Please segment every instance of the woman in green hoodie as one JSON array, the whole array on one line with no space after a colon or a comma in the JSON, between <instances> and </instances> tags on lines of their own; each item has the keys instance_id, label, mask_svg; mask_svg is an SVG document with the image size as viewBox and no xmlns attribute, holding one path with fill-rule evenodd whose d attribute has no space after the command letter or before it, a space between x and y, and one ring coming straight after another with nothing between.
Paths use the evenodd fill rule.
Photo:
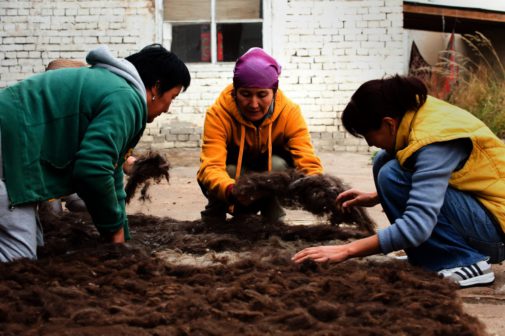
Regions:
<instances>
[{"instance_id":1,"label":"woman in green hoodie","mask_svg":"<svg viewBox=\"0 0 505 336\"><path fill-rule=\"evenodd\" d=\"M1 136L0 175L0 261L4 262L22 258L36 259L36 246L42 244L42 235L35 216L37 202L77 192L84 201L96 227L105 240L111 242L123 242L129 238L125 202L122 165L140 138L146 125L162 113L168 110L173 99L190 85L190 73L183 62L160 45L154 44L124 59L115 59L104 45L88 53L86 60L92 67L60 69L36 75L0 91L0 132Z\"/></svg>"}]
</instances>

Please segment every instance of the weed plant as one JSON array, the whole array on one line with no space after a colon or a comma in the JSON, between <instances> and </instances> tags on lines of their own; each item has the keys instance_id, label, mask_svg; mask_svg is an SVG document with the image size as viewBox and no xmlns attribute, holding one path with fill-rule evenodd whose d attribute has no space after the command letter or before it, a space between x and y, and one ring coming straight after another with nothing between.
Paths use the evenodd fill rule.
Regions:
<instances>
[{"instance_id":1,"label":"weed plant","mask_svg":"<svg viewBox=\"0 0 505 336\"><path fill-rule=\"evenodd\" d=\"M467 44L474 55L472 58L452 50L448 50L441 52L438 63L429 69L419 69L415 72L423 75L419 76L424 78L429 90L429 94L443 99L472 113L486 124L500 138L505 139L505 68L490 40L480 32L473 34L466 34L462 36L463 41ZM443 89L448 80L450 84L448 91ZM426 76L427 71L431 72L431 76Z\"/></svg>"}]
</instances>

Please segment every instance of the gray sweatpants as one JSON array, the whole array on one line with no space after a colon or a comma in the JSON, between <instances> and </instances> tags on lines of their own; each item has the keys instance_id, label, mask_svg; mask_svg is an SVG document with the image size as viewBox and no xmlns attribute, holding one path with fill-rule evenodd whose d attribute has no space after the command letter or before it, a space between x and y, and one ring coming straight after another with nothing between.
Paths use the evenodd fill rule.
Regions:
<instances>
[{"instance_id":1,"label":"gray sweatpants","mask_svg":"<svg viewBox=\"0 0 505 336\"><path fill-rule=\"evenodd\" d=\"M41 227L37 217L37 208L35 203L12 207L10 205L5 184L3 180L3 164L2 155L0 150L0 262L7 262L22 258L37 259L37 245L43 245L43 237ZM1 150L1 133L0 135L0 148Z\"/></svg>"}]
</instances>

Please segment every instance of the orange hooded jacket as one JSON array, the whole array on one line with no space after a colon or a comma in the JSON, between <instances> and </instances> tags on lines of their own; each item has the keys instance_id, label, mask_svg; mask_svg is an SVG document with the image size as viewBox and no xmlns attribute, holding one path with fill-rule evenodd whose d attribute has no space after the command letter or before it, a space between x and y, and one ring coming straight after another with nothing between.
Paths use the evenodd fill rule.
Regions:
<instances>
[{"instance_id":1,"label":"orange hooded jacket","mask_svg":"<svg viewBox=\"0 0 505 336\"><path fill-rule=\"evenodd\" d=\"M200 157L201 165L196 177L210 194L222 200L226 200L226 189L235 182L240 175L243 158L254 158L268 154L268 170L271 171L271 158L275 147L290 153L291 157L296 168L308 175L322 174L323 170L320 160L315 154L306 123L301 113L300 107L285 96L281 90L277 90L275 98L275 107L271 116L265 119L259 127L244 118L238 110L233 95L233 84L229 84L221 93L217 100L207 111L204 124L203 143ZM238 152L237 173L236 177L230 177L226 170L227 157L229 152Z\"/></svg>"}]
</instances>

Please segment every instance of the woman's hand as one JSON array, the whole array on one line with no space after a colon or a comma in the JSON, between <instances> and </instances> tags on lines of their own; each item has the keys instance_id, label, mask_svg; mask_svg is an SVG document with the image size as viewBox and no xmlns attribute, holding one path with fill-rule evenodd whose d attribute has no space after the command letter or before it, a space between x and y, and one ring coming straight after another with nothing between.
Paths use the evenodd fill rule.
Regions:
<instances>
[{"instance_id":1,"label":"woman's hand","mask_svg":"<svg viewBox=\"0 0 505 336\"><path fill-rule=\"evenodd\" d=\"M261 199L266 196L266 193L262 191L256 191L246 194L237 193L236 190L235 185L231 185L227 190L226 192L228 200L233 204L237 204L238 203L246 207Z\"/></svg>"},{"instance_id":2,"label":"woman's hand","mask_svg":"<svg viewBox=\"0 0 505 336\"><path fill-rule=\"evenodd\" d=\"M376 192L370 192L368 193L362 192L356 189L349 189L339 194L336 199L337 203L341 204L343 208L349 208L347 207L357 206L372 207L378 204L379 200L378 196Z\"/></svg>"},{"instance_id":3,"label":"woman's hand","mask_svg":"<svg viewBox=\"0 0 505 336\"><path fill-rule=\"evenodd\" d=\"M378 236L377 234L371 236L342 245L333 245L312 247L306 248L300 251L293 256L292 259L295 263L300 263L308 259L321 263L330 261L333 262L341 262L354 257L363 257L381 252Z\"/></svg>"},{"instance_id":4,"label":"woman's hand","mask_svg":"<svg viewBox=\"0 0 505 336\"><path fill-rule=\"evenodd\" d=\"M301 263L308 259L314 260L316 262L328 262L326 261L341 262L347 260L349 257L349 250L347 244L343 245L322 246L305 248L294 255L291 259L296 263Z\"/></svg>"},{"instance_id":5,"label":"woman's hand","mask_svg":"<svg viewBox=\"0 0 505 336\"><path fill-rule=\"evenodd\" d=\"M114 232L115 233L102 234L102 238L104 242L109 243L124 243L125 241L124 234L124 230L122 226L118 231Z\"/></svg>"},{"instance_id":6,"label":"woman's hand","mask_svg":"<svg viewBox=\"0 0 505 336\"><path fill-rule=\"evenodd\" d=\"M112 235L111 242L114 243L124 243L125 241L124 234L124 230L122 227Z\"/></svg>"},{"instance_id":7,"label":"woman's hand","mask_svg":"<svg viewBox=\"0 0 505 336\"><path fill-rule=\"evenodd\" d=\"M132 172L134 164L137 159L137 158L133 156L129 156L123 164L123 171L126 175L130 175Z\"/></svg>"}]
</instances>

